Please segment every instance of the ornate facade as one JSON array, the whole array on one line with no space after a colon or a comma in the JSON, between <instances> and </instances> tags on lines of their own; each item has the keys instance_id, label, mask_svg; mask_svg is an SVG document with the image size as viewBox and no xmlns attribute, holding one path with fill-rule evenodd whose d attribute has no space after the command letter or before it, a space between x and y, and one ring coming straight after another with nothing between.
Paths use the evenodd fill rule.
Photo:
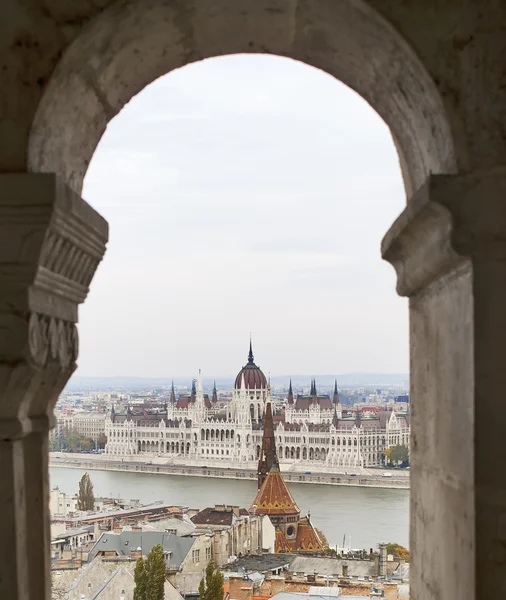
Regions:
<instances>
[{"instance_id":1,"label":"ornate facade","mask_svg":"<svg viewBox=\"0 0 506 600\"><path fill-rule=\"evenodd\" d=\"M251 343L247 362L236 377L232 397L226 409L219 411L215 386L211 398L203 392L201 372L190 394L181 394L177 400L173 386L169 397L161 399L160 406L120 413L113 409L105 424L107 439L106 454L128 456L141 454L170 457L200 464L204 461L225 461L237 463L250 463L259 460L262 446L264 413L271 397L270 387L262 370L255 364ZM273 423L274 445L278 459L284 464L315 465L322 469L356 468L382 465L384 449L399 444L409 446L409 416L396 414L392 411L381 411L373 419L361 419L359 409L355 419L343 419L336 382L333 397L318 394L316 382L313 378L309 395L299 395L294 398L291 381L285 411L275 417Z\"/></svg>"}]
</instances>

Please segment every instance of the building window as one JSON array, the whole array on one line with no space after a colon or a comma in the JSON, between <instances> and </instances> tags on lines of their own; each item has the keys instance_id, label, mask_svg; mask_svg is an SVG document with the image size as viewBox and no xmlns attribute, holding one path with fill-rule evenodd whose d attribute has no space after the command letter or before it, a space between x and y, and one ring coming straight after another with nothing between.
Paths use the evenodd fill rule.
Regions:
<instances>
[{"instance_id":1,"label":"building window","mask_svg":"<svg viewBox=\"0 0 506 600\"><path fill-rule=\"evenodd\" d=\"M200 562L200 550L193 550L192 553L192 559L194 564L196 564Z\"/></svg>"},{"instance_id":2,"label":"building window","mask_svg":"<svg viewBox=\"0 0 506 600\"><path fill-rule=\"evenodd\" d=\"M287 529L287 533L288 537L293 537L295 531L293 526L289 526Z\"/></svg>"},{"instance_id":3,"label":"building window","mask_svg":"<svg viewBox=\"0 0 506 600\"><path fill-rule=\"evenodd\" d=\"M209 547L207 548L206 549L206 560L208 563L211 559L211 548Z\"/></svg>"}]
</instances>

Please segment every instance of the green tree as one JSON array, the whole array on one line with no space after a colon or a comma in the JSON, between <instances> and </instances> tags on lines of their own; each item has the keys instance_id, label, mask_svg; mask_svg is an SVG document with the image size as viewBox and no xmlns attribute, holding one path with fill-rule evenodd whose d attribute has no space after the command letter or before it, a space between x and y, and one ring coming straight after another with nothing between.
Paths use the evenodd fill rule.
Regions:
<instances>
[{"instance_id":1,"label":"green tree","mask_svg":"<svg viewBox=\"0 0 506 600\"><path fill-rule=\"evenodd\" d=\"M390 463L391 460L392 450L391 448L386 448L383 452L383 454L385 459L385 463L386 465Z\"/></svg>"},{"instance_id":2,"label":"green tree","mask_svg":"<svg viewBox=\"0 0 506 600\"><path fill-rule=\"evenodd\" d=\"M391 462L396 465L401 464L406 467L409 463L409 452L408 448L404 445L396 445L391 448L391 453L390 458Z\"/></svg>"},{"instance_id":3,"label":"green tree","mask_svg":"<svg viewBox=\"0 0 506 600\"><path fill-rule=\"evenodd\" d=\"M159 544L154 546L145 558L141 557L137 560L134 572L134 580L136 586L134 590L134 600L164 600L165 596L164 592L165 576L165 564L162 545Z\"/></svg>"},{"instance_id":4,"label":"green tree","mask_svg":"<svg viewBox=\"0 0 506 600\"><path fill-rule=\"evenodd\" d=\"M205 576L201 581L199 587L199 600L223 600L224 594L224 578L222 572L215 568L213 561L210 561L206 568Z\"/></svg>"},{"instance_id":5,"label":"green tree","mask_svg":"<svg viewBox=\"0 0 506 600\"><path fill-rule=\"evenodd\" d=\"M100 449L104 449L106 445L107 441L107 437L105 433L103 432L99 434L97 441L97 448Z\"/></svg>"},{"instance_id":6,"label":"green tree","mask_svg":"<svg viewBox=\"0 0 506 600\"><path fill-rule=\"evenodd\" d=\"M93 510L95 505L95 499L93 489L93 485L89 476L86 472L82 477L79 483L78 503L77 506L78 510Z\"/></svg>"}]
</instances>

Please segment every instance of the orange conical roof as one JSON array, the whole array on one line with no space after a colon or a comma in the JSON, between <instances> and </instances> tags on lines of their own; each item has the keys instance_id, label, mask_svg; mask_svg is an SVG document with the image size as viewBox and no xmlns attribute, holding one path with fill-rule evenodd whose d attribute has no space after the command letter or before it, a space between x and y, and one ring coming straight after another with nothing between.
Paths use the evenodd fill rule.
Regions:
<instances>
[{"instance_id":1,"label":"orange conical roof","mask_svg":"<svg viewBox=\"0 0 506 600\"><path fill-rule=\"evenodd\" d=\"M314 529L310 521L309 517L304 517L299 520L297 536L297 548L299 552L320 552L323 550L323 546L316 531Z\"/></svg>"},{"instance_id":2,"label":"orange conical roof","mask_svg":"<svg viewBox=\"0 0 506 600\"><path fill-rule=\"evenodd\" d=\"M277 515L299 515L300 511L295 501L290 493L278 468L274 466L267 475L265 480L257 494L250 511L258 514Z\"/></svg>"}]
</instances>

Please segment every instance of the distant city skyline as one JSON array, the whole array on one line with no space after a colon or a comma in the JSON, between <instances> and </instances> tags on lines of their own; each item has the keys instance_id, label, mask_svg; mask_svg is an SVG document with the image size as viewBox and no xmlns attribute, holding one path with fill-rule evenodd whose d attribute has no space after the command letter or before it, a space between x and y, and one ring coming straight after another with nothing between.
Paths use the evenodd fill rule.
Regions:
<instances>
[{"instance_id":1,"label":"distant city skyline","mask_svg":"<svg viewBox=\"0 0 506 600\"><path fill-rule=\"evenodd\" d=\"M253 337L256 362L268 373L401 372L408 372L407 302L396 296L394 269L379 258L380 239L404 206L404 192L397 156L388 128L367 104L352 91L321 71L281 57L240 55L202 61L177 70L147 87L110 123L94 155L85 182L83 196L108 219L111 227L110 247L91 287L90 297L80 311L80 351L78 375L164 377L174 373L234 373L246 360L250 331Z\"/></svg>"}]
</instances>

